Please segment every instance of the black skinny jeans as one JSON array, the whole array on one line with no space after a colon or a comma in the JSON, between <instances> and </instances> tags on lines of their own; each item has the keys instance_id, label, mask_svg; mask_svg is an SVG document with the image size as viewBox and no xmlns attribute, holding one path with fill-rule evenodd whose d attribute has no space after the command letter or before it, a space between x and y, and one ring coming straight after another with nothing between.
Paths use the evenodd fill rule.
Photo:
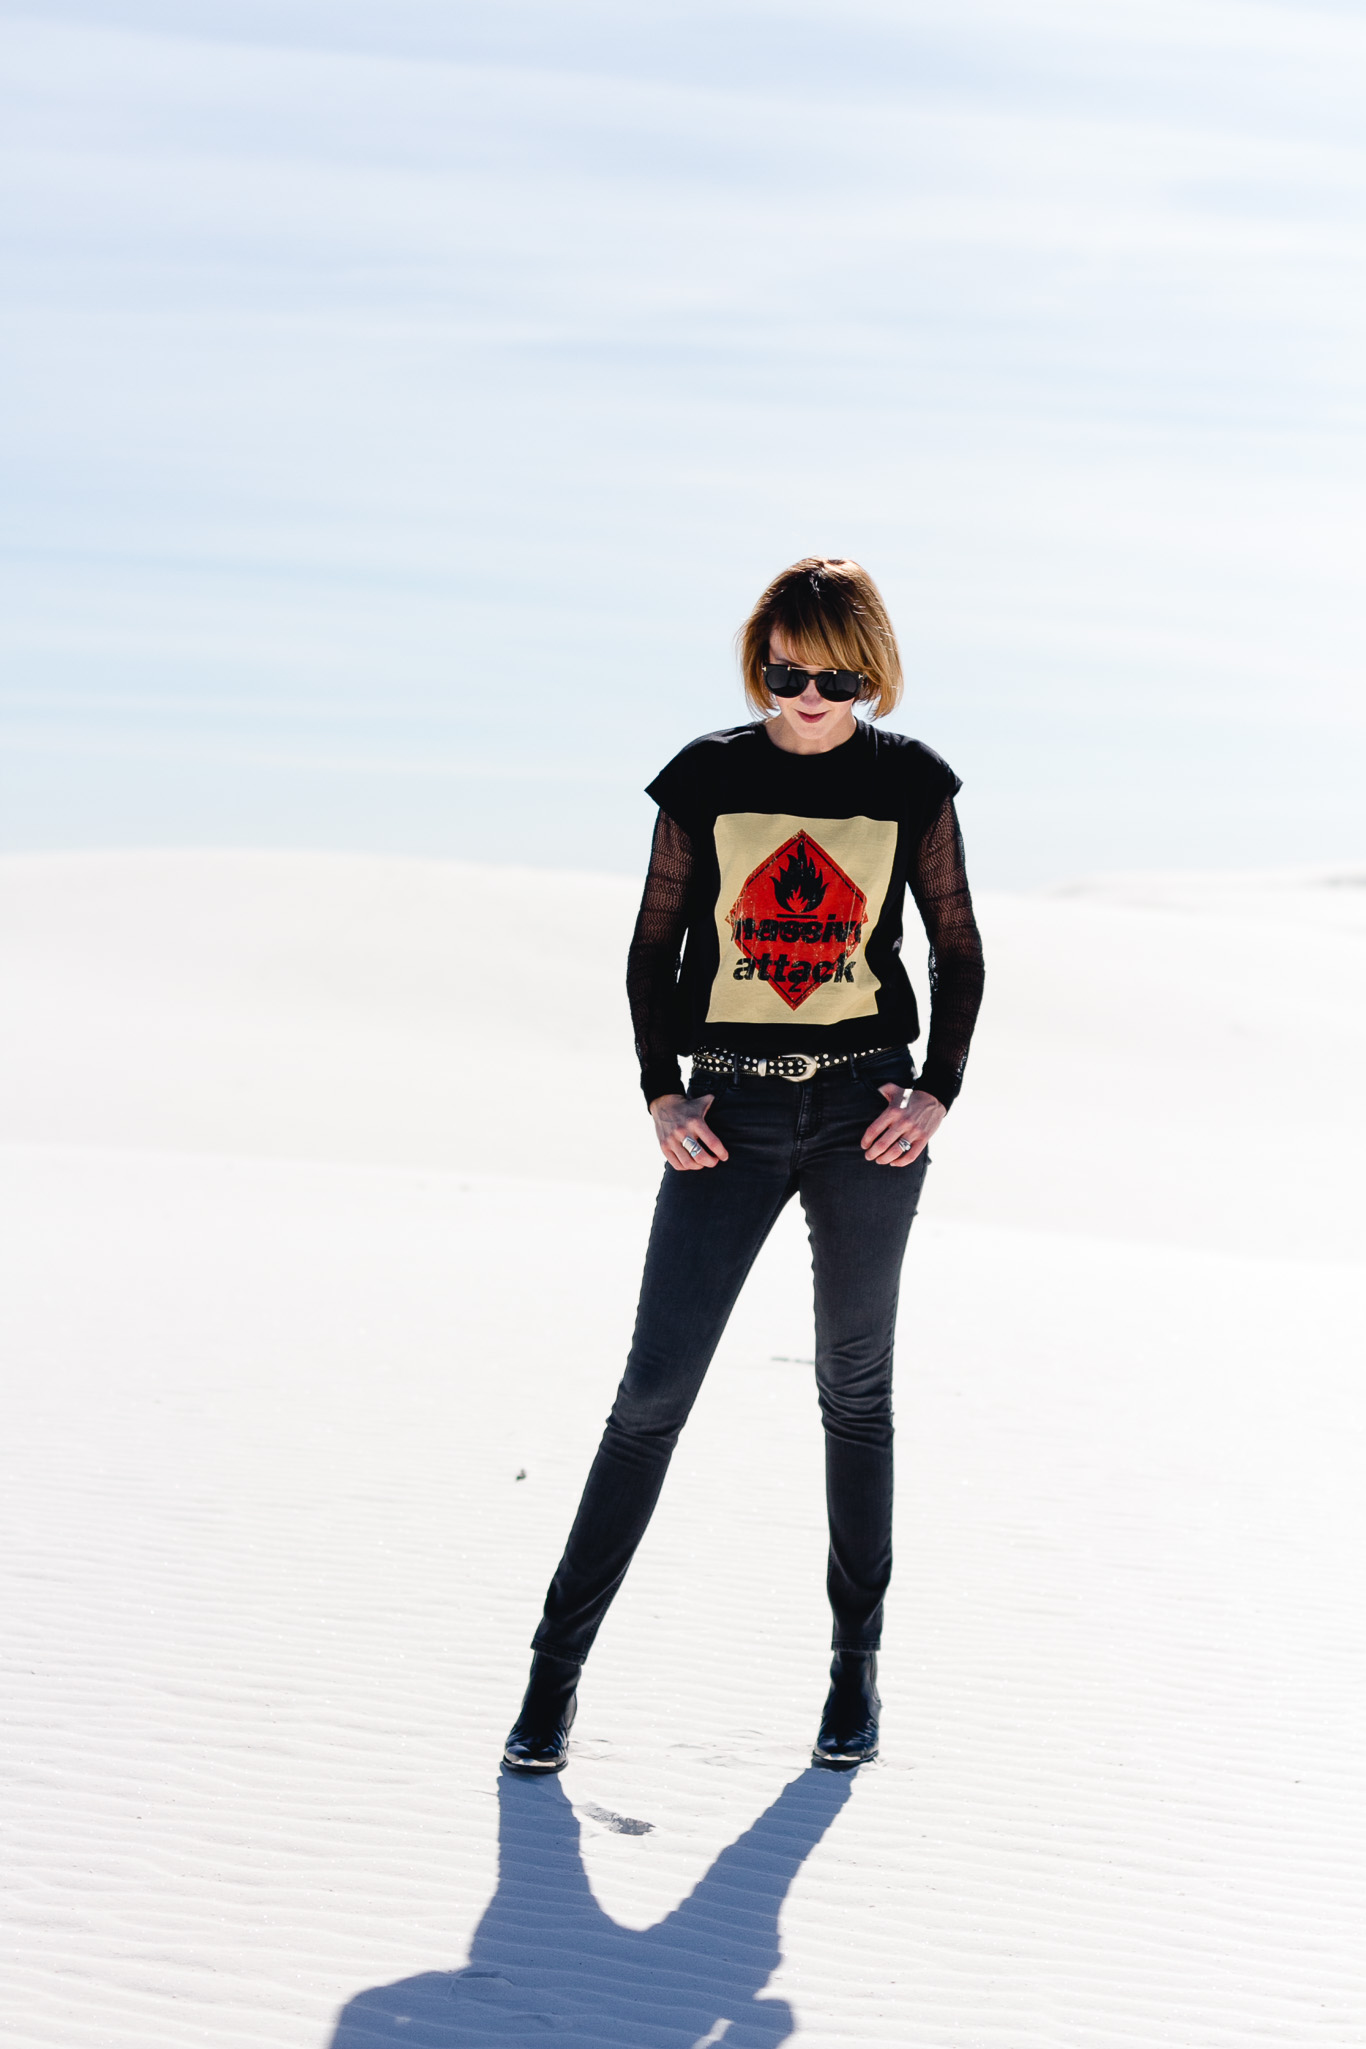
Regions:
<instances>
[{"instance_id":1,"label":"black skinny jeans","mask_svg":"<svg viewBox=\"0 0 1366 2049\"><path fill-rule=\"evenodd\" d=\"M892 1558L892 1354L901 1267L928 1162L926 1153L904 1169L870 1164L860 1151L860 1136L886 1103L878 1090L887 1081L909 1086L915 1070L905 1050L864 1057L797 1085L781 1079L696 1077L689 1094L717 1093L707 1119L729 1151L728 1162L695 1173L666 1169L656 1204L631 1352L566 1547L550 1587L532 1647L575 1662L584 1660L653 1513L673 1451L746 1276L783 1207L796 1192L806 1214L813 1257L817 1388L825 1434L829 1553L827 1581L835 1650L877 1649Z\"/></svg>"}]
</instances>

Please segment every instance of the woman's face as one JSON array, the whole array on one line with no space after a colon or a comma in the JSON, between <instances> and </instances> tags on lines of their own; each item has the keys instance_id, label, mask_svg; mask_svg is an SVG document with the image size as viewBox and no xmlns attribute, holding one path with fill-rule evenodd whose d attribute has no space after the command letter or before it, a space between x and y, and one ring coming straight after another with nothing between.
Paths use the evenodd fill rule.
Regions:
<instances>
[{"instance_id":1,"label":"woman's face","mask_svg":"<svg viewBox=\"0 0 1366 2049\"><path fill-rule=\"evenodd\" d=\"M810 684L800 697L775 699L779 717L769 725L770 738L789 751L810 753L825 751L841 744L852 736L855 723L853 702L831 702L821 697L814 684ZM775 628L769 638L769 660L816 673L824 664L800 661L779 630Z\"/></svg>"}]
</instances>

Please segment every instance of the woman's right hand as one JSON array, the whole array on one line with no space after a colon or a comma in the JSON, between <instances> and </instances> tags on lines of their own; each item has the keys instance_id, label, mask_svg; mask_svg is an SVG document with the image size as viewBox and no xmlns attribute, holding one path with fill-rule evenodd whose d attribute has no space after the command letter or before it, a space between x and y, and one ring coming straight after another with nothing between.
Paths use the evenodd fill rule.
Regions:
<instances>
[{"instance_id":1,"label":"woman's right hand","mask_svg":"<svg viewBox=\"0 0 1366 2049\"><path fill-rule=\"evenodd\" d=\"M662 1153L669 1165L679 1171L714 1167L728 1159L726 1148L706 1123L706 1113L715 1099L713 1093L694 1098L674 1093L655 1098L649 1106ZM690 1140L698 1149L694 1157L684 1140Z\"/></svg>"}]
</instances>

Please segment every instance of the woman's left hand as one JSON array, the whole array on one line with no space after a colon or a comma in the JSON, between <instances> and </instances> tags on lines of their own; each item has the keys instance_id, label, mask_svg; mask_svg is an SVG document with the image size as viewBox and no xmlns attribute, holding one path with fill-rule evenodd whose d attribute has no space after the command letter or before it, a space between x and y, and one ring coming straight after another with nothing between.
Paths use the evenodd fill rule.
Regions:
<instances>
[{"instance_id":1,"label":"woman's left hand","mask_svg":"<svg viewBox=\"0 0 1366 2049\"><path fill-rule=\"evenodd\" d=\"M889 1108L879 1115L863 1134L861 1144L866 1158L872 1162L895 1167L909 1165L920 1156L947 1114L945 1106L927 1092L890 1083L882 1086L879 1091L888 1102Z\"/></svg>"}]
</instances>

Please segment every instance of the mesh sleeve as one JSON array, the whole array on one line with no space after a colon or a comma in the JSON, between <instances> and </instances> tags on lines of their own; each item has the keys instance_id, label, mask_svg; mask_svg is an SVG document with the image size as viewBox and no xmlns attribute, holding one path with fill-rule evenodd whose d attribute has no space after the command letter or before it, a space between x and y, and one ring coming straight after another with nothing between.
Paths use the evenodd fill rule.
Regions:
<instances>
[{"instance_id":1,"label":"mesh sleeve","mask_svg":"<svg viewBox=\"0 0 1366 2049\"><path fill-rule=\"evenodd\" d=\"M922 839L908 881L929 940L930 1026L925 1063L918 1085L948 1107L958 1095L985 983L983 955L967 880L963 844L952 797L948 797Z\"/></svg>"},{"instance_id":2,"label":"mesh sleeve","mask_svg":"<svg viewBox=\"0 0 1366 2049\"><path fill-rule=\"evenodd\" d=\"M682 1092L683 1085L677 1056L676 1019L678 969L687 923L687 903L695 865L692 840L682 826L661 808L656 823L647 878L627 961L627 988L643 1091L647 1104L662 1094Z\"/></svg>"}]
</instances>

